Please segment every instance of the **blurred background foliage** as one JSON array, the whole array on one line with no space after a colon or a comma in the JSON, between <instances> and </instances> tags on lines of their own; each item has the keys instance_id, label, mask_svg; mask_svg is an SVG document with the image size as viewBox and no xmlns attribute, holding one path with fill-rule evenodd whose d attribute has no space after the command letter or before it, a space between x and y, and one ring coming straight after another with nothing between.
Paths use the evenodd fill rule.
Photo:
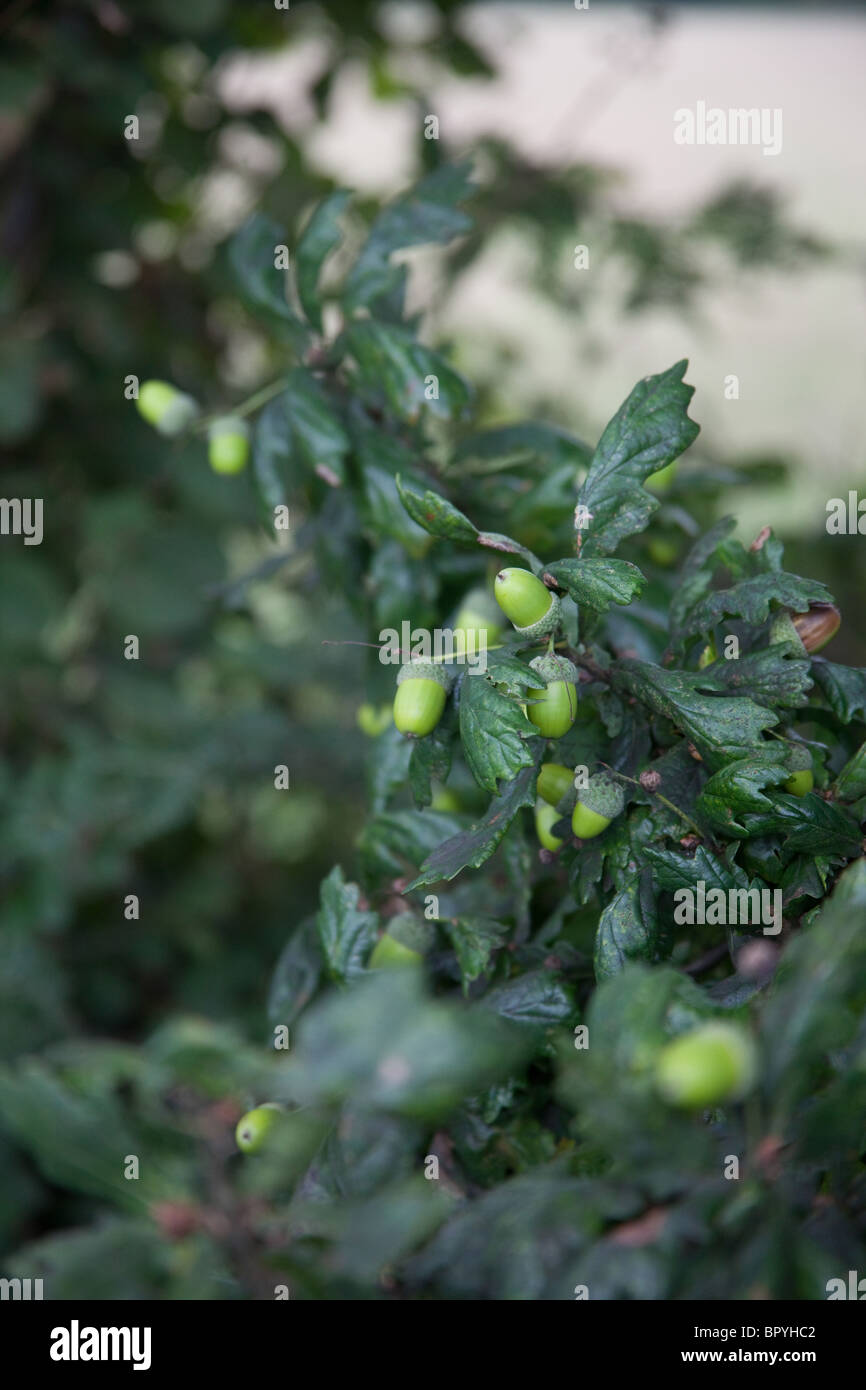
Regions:
<instances>
[{"instance_id":1,"label":"blurred background foliage","mask_svg":"<svg viewBox=\"0 0 866 1390\"><path fill-rule=\"evenodd\" d=\"M0 539L0 877L3 889L0 973L0 1242L11 1274L52 1270L54 1297L237 1297L270 1288L238 1233L257 1196L255 1176L230 1184L231 1123L267 1083L265 1004L273 968L297 924L309 916L336 856L350 863L362 819L364 740L355 719L361 701L388 699L391 677L356 643L376 640L327 567L304 543L305 497L289 551L276 566L250 481L215 477L195 440L168 446L141 422L123 392L127 375L168 377L214 410L246 397L282 366L284 351L243 309L225 247L250 210L259 208L293 236L313 205L334 186L308 152L341 70L361 62L377 101L414 103L418 113L417 176L468 152L479 180L467 236L418 260L418 282L452 298L490 238L506 229L526 242L528 284L549 310L580 317L586 298L554 271L588 227L621 261L620 332L652 304L688 316L698 287L712 289L720 249L738 265L796 268L835 249L789 221L775 194L742 182L724 188L686 225L626 216L618 173L596 165L538 168L499 138L465 152L422 136L436 80L493 76L490 60L464 34L460 0L436 0L418 42L396 38L383 7L356 0L322 6L294 0L290 11L223 0L62 1L53 7L12 5L1 19L0 412L4 496L45 499L43 545ZM526 486L551 490L527 508L520 541L544 549L567 496L541 455L514 448L521 472L485 472L484 454L466 447L466 474L487 527L511 531ZM228 64L316 40L324 57L308 74L306 130L289 134L251 84L240 115L226 96ZM787 568L826 581L844 610L857 608L856 536L788 547ZM751 475L780 484L775 529L785 537L783 458L706 459L694 511L719 515L718 491ZM500 351L477 382L477 424L506 424L515 362ZM430 1213L408 1174L400 1202L382 1213L382 1252L421 1236ZM403 1152L413 1117L398 1114L368 1144L358 1119L358 1150L385 1169ZM578 380L569 417L541 395L531 413L592 440L597 404L582 399ZM348 1232L335 1258L334 1287L365 1277L377 1254ZM377 203L362 196L349 212L346 256L357 251ZM118 1175L117 1147L157 1156L137 1184ZM654 539L683 545L691 524L672 502ZM541 1141L529 1119L513 1135L518 1171ZM864 643L844 627L834 659L863 665ZM209 1196L210 1222L198 1226L183 1204L201 1185ZM457 570L435 579L451 604L474 575ZM273 767L290 766L292 794L274 794ZM127 634L140 637L140 661L122 659ZM141 899L140 920L123 916L128 894ZM140 138L124 138L125 118L135 114ZM664 25L665 10L651 7L648 27ZM493 1090L479 1130L497 1113ZM381 999L359 1003L379 1017ZM309 1144L321 1136L312 1110Z\"/></svg>"}]
</instances>

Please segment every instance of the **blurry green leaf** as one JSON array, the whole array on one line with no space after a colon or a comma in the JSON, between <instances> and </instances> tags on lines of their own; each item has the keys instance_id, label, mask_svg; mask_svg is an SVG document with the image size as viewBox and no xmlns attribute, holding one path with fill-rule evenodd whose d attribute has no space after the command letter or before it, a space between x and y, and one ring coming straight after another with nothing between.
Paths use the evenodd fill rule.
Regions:
<instances>
[{"instance_id":1,"label":"blurry green leaf","mask_svg":"<svg viewBox=\"0 0 866 1390\"><path fill-rule=\"evenodd\" d=\"M395 251L415 246L433 243L444 244L471 230L471 220L457 208L472 192L468 164L460 165L442 165L406 193L380 212L371 229L369 236L347 278L344 293L345 304L349 311L373 304L378 297L392 288L400 269L391 265L390 258Z\"/></svg>"},{"instance_id":2,"label":"blurry green leaf","mask_svg":"<svg viewBox=\"0 0 866 1390\"><path fill-rule=\"evenodd\" d=\"M296 280L299 298L307 317L316 329L322 330L321 308L318 296L318 287L321 270L328 256L339 244L342 238L340 219L351 196L347 190L336 190L317 205L298 243L296 253Z\"/></svg>"},{"instance_id":3,"label":"blurry green leaf","mask_svg":"<svg viewBox=\"0 0 866 1390\"><path fill-rule=\"evenodd\" d=\"M576 1008L572 990L551 970L526 971L489 991L483 996L483 1003L502 1017L531 1028L548 1028L564 1024L576 1016Z\"/></svg>"},{"instance_id":4,"label":"blurry green leaf","mask_svg":"<svg viewBox=\"0 0 866 1390\"><path fill-rule=\"evenodd\" d=\"M295 929L279 957L271 980L267 1008L268 1018L272 1024L291 1025L307 1005L317 990L323 966L322 953L316 921L312 918L304 921Z\"/></svg>"},{"instance_id":5,"label":"blurry green leaf","mask_svg":"<svg viewBox=\"0 0 866 1390\"><path fill-rule=\"evenodd\" d=\"M313 471L333 486L345 483L345 458L350 449L350 440L329 398L321 384L305 368L296 368L288 375L286 394L282 399L298 449Z\"/></svg>"},{"instance_id":6,"label":"blurry green leaf","mask_svg":"<svg viewBox=\"0 0 866 1390\"><path fill-rule=\"evenodd\" d=\"M840 800L848 802L857 800L862 796L866 795L866 743L864 743L848 761L836 777L833 790L836 797Z\"/></svg>"},{"instance_id":7,"label":"blurry green leaf","mask_svg":"<svg viewBox=\"0 0 866 1390\"><path fill-rule=\"evenodd\" d=\"M307 331L289 306L286 294L286 272L276 267L277 248L286 245L284 230L276 222L260 213L254 213L235 235L229 247L229 256L233 271L245 299L251 308L281 326L297 350L301 351L307 342Z\"/></svg>"},{"instance_id":8,"label":"blurry green leaf","mask_svg":"<svg viewBox=\"0 0 866 1390\"><path fill-rule=\"evenodd\" d=\"M346 344L358 367L358 389L363 396L375 403L384 402L399 419L413 422L425 406L434 414L449 418L460 417L469 402L470 392L466 383L439 354L419 343L413 334L402 326L364 319L351 322L345 330Z\"/></svg>"},{"instance_id":9,"label":"blurry green leaf","mask_svg":"<svg viewBox=\"0 0 866 1390\"><path fill-rule=\"evenodd\" d=\"M356 884L346 882L341 867L336 865L321 886L320 909L316 920L319 937L327 968L332 979L342 984L364 973L366 959L376 939L378 928L378 915L359 906L360 891Z\"/></svg>"},{"instance_id":10,"label":"blurry green leaf","mask_svg":"<svg viewBox=\"0 0 866 1390\"><path fill-rule=\"evenodd\" d=\"M468 992L468 986L488 971L494 952L503 945L508 935L508 927L492 918L467 916L443 922L444 929L455 950L460 970L464 995Z\"/></svg>"}]
</instances>

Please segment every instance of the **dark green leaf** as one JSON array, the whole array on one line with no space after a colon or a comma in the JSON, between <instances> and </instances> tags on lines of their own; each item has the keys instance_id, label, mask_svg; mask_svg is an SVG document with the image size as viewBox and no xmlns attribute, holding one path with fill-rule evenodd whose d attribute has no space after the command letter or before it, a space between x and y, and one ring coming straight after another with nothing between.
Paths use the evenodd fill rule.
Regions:
<instances>
[{"instance_id":1,"label":"dark green leaf","mask_svg":"<svg viewBox=\"0 0 866 1390\"><path fill-rule=\"evenodd\" d=\"M619 892L605 908L600 918L596 935L594 959L596 980L600 981L621 971L629 960L653 960L656 956L660 933L657 907L649 876L644 874Z\"/></svg>"},{"instance_id":2,"label":"dark green leaf","mask_svg":"<svg viewBox=\"0 0 866 1390\"><path fill-rule=\"evenodd\" d=\"M708 631L725 617L736 617L754 625L762 623L769 617L773 604L799 612L805 612L813 601L832 602L832 596L823 584L786 573L772 573L755 576L729 588L709 594L696 605L682 624L681 631L685 637Z\"/></svg>"},{"instance_id":3,"label":"dark green leaf","mask_svg":"<svg viewBox=\"0 0 866 1390\"><path fill-rule=\"evenodd\" d=\"M374 403L384 401L399 419L413 422L425 405L434 414L449 418L459 417L468 404L470 393L466 383L439 354L419 343L412 333L403 326L364 319L351 322L345 332L346 344L358 367L358 386L363 395Z\"/></svg>"},{"instance_id":4,"label":"dark green leaf","mask_svg":"<svg viewBox=\"0 0 866 1390\"><path fill-rule=\"evenodd\" d=\"M377 938L378 918L376 914L359 906L360 890L356 884L346 882L341 868L337 864L321 885L320 896L321 905L316 920L317 929L326 966L332 979L339 983L345 983L363 973L367 956Z\"/></svg>"},{"instance_id":5,"label":"dark green leaf","mask_svg":"<svg viewBox=\"0 0 866 1390\"><path fill-rule=\"evenodd\" d=\"M321 332L321 308L317 292L320 274L325 261L341 240L340 218L351 196L347 190L336 190L317 205L298 243L296 254L296 282L300 301L309 321Z\"/></svg>"},{"instance_id":6,"label":"dark green leaf","mask_svg":"<svg viewBox=\"0 0 866 1390\"><path fill-rule=\"evenodd\" d=\"M255 310L274 322L280 324L298 351L303 348L307 340L307 331L289 306L286 295L286 272L275 265L276 247L286 244L283 229L271 219L256 212L236 234L229 247L229 255L233 270L246 301Z\"/></svg>"},{"instance_id":7,"label":"dark green leaf","mask_svg":"<svg viewBox=\"0 0 866 1390\"><path fill-rule=\"evenodd\" d=\"M440 538L455 541L474 541L478 533L472 522L446 499L429 490L421 494L404 484L398 474L396 485L405 510L412 519L427 532Z\"/></svg>"},{"instance_id":8,"label":"dark green leaf","mask_svg":"<svg viewBox=\"0 0 866 1390\"><path fill-rule=\"evenodd\" d=\"M681 381L688 362L680 361L667 371L640 381L606 428L597 447L590 468L579 495L579 502L592 516L582 534L582 556L609 555L625 537L644 529L659 502L640 485L652 474L674 460L695 440L700 427L686 415L694 389Z\"/></svg>"},{"instance_id":9,"label":"dark green leaf","mask_svg":"<svg viewBox=\"0 0 866 1390\"><path fill-rule=\"evenodd\" d=\"M347 278L344 295L346 306L351 311L374 302L378 297L392 289L400 269L391 264L390 257L397 250L432 243L444 244L471 230L471 220L457 208L472 193L469 164L459 165L442 165L380 213L373 225L368 238Z\"/></svg>"},{"instance_id":10,"label":"dark green leaf","mask_svg":"<svg viewBox=\"0 0 866 1390\"><path fill-rule=\"evenodd\" d=\"M812 673L825 698L826 702L838 719L847 724L855 719L866 720L866 670L848 667L828 662L821 658L813 658Z\"/></svg>"},{"instance_id":11,"label":"dark green leaf","mask_svg":"<svg viewBox=\"0 0 866 1390\"><path fill-rule=\"evenodd\" d=\"M424 885L452 879L465 867L479 868L493 854L514 818L522 807L535 805L536 766L522 769L510 784L503 788L501 794L493 799L483 819L471 829L453 836L438 847L421 866L421 872L409 886L408 891ZM538 740L535 755L536 759L540 756L541 744Z\"/></svg>"},{"instance_id":12,"label":"dark green leaf","mask_svg":"<svg viewBox=\"0 0 866 1390\"><path fill-rule=\"evenodd\" d=\"M323 387L305 368L296 368L289 374L286 394L283 398L293 434L299 451L313 470L332 486L345 482L345 458L350 448L350 439Z\"/></svg>"},{"instance_id":13,"label":"dark green leaf","mask_svg":"<svg viewBox=\"0 0 866 1390\"><path fill-rule=\"evenodd\" d=\"M443 926L456 952L464 994L468 994L468 986L488 971L494 952L501 948L508 936L508 927L492 918L472 916L461 916L452 921L444 921Z\"/></svg>"},{"instance_id":14,"label":"dark green leaf","mask_svg":"<svg viewBox=\"0 0 866 1390\"><path fill-rule=\"evenodd\" d=\"M467 762L475 780L485 790L496 792L499 779L510 781L521 769L534 763L531 740L538 736L535 727L523 714L517 701L501 693L485 676L469 673L463 680L460 694L459 717L460 733Z\"/></svg>"},{"instance_id":15,"label":"dark green leaf","mask_svg":"<svg viewBox=\"0 0 866 1390\"><path fill-rule=\"evenodd\" d=\"M570 595L578 605L584 604L599 612L606 612L612 604L627 605L643 590L646 580L639 568L627 561L611 559L563 559L548 565L544 568Z\"/></svg>"}]
</instances>

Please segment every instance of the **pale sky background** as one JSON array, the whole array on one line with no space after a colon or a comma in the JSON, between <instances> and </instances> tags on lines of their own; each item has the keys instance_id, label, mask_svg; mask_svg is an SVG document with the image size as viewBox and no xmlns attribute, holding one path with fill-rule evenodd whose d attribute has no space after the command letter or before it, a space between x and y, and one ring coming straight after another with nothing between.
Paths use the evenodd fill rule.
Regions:
<instances>
[{"instance_id":1,"label":"pale sky background","mask_svg":"<svg viewBox=\"0 0 866 1390\"><path fill-rule=\"evenodd\" d=\"M824 529L826 499L866 482L866 17L850 12L677 8L659 38L648 42L646 16L637 8L599 3L582 12L565 0L551 5L489 4L469 11L466 28L502 74L493 82L449 78L436 86L431 108L448 143L464 148L482 134L502 134L533 159L559 167L579 158L616 167L628 176L617 199L624 211L685 215L734 177L756 178L785 193L788 221L850 249L848 267L822 265L792 273L726 270L727 283L700 297L694 319L658 309L624 320L609 313L601 295L589 320L574 319L534 294L525 279L526 248L514 237L502 235L436 317L436 330L460 341L460 363L470 371L505 342L521 356L507 394L519 419L523 395L540 386L569 419L570 402L597 403L596 434L638 378L688 356L688 379L697 389L692 411L714 451L732 457L740 450L790 450L800 463L796 485L785 498L788 522L807 533ZM323 48L311 44L305 50L243 62L226 74L225 91L241 107L248 82L268 89L282 122L296 133L306 129L312 162L355 188L392 194L410 181L417 114L410 102L375 103L363 67L347 71L333 89L329 121L315 126L303 88L328 59ZM682 146L673 142L674 111L703 101L709 106L782 108L782 153L766 157L758 146ZM575 242L589 242L591 269L573 271L570 255L561 273L610 278L602 244L593 243L590 229L575 227ZM767 520L768 496L727 499L748 533ZM388 8L396 34L426 23L424 8L399 2ZM740 378L740 400L724 400L723 379L732 372Z\"/></svg>"}]
</instances>

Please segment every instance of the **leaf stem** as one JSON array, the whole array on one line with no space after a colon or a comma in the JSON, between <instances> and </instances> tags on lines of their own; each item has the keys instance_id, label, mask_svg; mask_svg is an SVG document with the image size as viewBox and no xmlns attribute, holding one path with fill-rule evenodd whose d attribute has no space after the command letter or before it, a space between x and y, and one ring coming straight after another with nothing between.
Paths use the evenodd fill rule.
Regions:
<instances>
[{"instance_id":1,"label":"leaf stem","mask_svg":"<svg viewBox=\"0 0 866 1390\"><path fill-rule=\"evenodd\" d=\"M239 404L228 411L213 412L198 418L192 426L192 431L196 433L203 433L212 421L223 414L229 414L240 417L244 417L254 412L285 389L286 384L285 377L281 377L263 387Z\"/></svg>"}]
</instances>

